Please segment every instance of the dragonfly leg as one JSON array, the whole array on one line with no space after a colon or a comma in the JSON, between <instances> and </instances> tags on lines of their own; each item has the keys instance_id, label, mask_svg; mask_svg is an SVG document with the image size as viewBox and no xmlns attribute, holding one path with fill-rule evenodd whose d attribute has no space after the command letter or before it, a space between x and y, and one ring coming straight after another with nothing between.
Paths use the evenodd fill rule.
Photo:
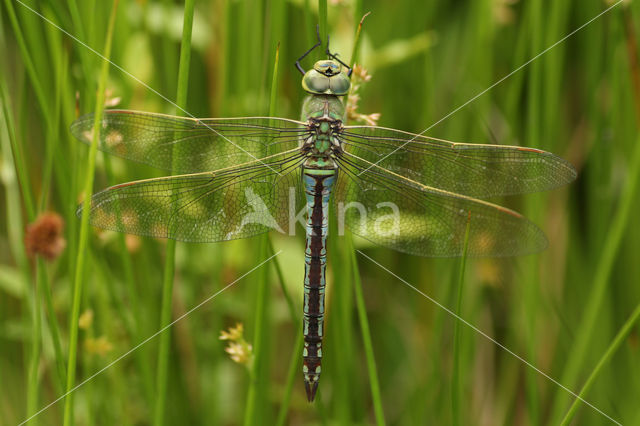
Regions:
<instances>
[{"instance_id":1,"label":"dragonfly leg","mask_svg":"<svg viewBox=\"0 0 640 426\"><path fill-rule=\"evenodd\" d=\"M316 26L317 39L318 41L300 57L299 57L295 63L296 68L300 71L302 75L305 75L305 72L300 63L304 58L316 48L321 45L321 41L319 31L319 25Z\"/></svg>"},{"instance_id":2,"label":"dragonfly leg","mask_svg":"<svg viewBox=\"0 0 640 426\"><path fill-rule=\"evenodd\" d=\"M335 60L348 69L347 76L351 76L353 69L348 65L339 59L337 53L331 53L329 47L330 38L328 34L327 36L327 44L326 53L329 58L329 59L333 59Z\"/></svg>"}]
</instances>

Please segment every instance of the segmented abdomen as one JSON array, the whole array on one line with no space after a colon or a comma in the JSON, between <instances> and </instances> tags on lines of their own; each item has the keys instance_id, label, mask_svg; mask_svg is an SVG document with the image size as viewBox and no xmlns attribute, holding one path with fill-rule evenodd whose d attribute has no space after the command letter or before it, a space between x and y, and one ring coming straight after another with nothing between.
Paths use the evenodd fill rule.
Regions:
<instances>
[{"instance_id":1,"label":"segmented abdomen","mask_svg":"<svg viewBox=\"0 0 640 426\"><path fill-rule=\"evenodd\" d=\"M303 370L305 386L309 402L314 399L321 370L324 311L326 255L326 239L328 228L328 203L335 179L335 170L304 169L303 174L307 206L304 293L304 310L303 321L304 333Z\"/></svg>"}]
</instances>

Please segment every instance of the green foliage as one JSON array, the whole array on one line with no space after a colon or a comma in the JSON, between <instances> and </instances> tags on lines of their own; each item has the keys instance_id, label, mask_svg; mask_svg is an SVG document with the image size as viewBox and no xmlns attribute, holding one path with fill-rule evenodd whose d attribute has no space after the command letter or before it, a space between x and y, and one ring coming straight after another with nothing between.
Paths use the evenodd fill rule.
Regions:
<instances>
[{"instance_id":1,"label":"green foliage","mask_svg":"<svg viewBox=\"0 0 640 426\"><path fill-rule=\"evenodd\" d=\"M120 1L113 35L111 60L129 73L111 66L105 92L97 92L102 60L89 47L103 53L112 1L5 0L0 7L0 294L0 426L17 424L55 400L32 423L59 425L64 419L66 377L76 385L72 407L76 424L147 424L152 422L168 424L373 424L560 424L578 393L594 407L578 403L570 411L577 425L601 425L610 421L593 406L624 424L639 424L640 350L637 321L640 302L640 227L635 226L640 200L637 191L640 118L639 3L625 1L446 119L438 121L615 3L598 0L532 2L497 0L419 2L279 0L255 2L221 0L195 3L190 61L180 54L184 5L172 1ZM436 123L428 135L451 140L531 146L551 151L571 161L579 171L578 180L565 189L496 201L526 214L546 231L550 245L544 253L519 259L467 259L462 287L459 260L416 258L353 239L353 247L388 268L571 390L573 395L460 322L447 313L366 258L353 254L351 237L337 237L336 223L331 223L324 364L316 403L306 402L300 365L304 232L300 226L295 237L281 235L215 244L177 244L174 262L165 242L89 229L84 248L75 211L90 172L89 149L72 138L68 127L78 113L93 112L100 96L123 108L175 114L171 102L180 88L180 104L195 117L268 115L298 118L303 95L294 61L314 43L316 23L330 35L331 47L345 61L352 53L358 22L369 11L358 40L357 59L373 78L359 90L362 114L381 113L380 125L418 133ZM23 240L25 225L47 210L64 217L66 248L55 261L29 260ZM94 191L116 183L160 175L157 170L97 153ZM219 333L241 322L258 363L248 366L231 361ZM158 335L93 378L96 373L213 294L238 281L171 327L162 351ZM163 277L167 260L175 266L173 288L164 285L165 308L162 316ZM274 260L246 274L276 252ZM51 24L59 26L82 42L70 38ZM74 332L69 323L77 324L77 359ZM74 282L83 284L74 300ZM302 65L308 69L321 51Z\"/></svg>"}]
</instances>

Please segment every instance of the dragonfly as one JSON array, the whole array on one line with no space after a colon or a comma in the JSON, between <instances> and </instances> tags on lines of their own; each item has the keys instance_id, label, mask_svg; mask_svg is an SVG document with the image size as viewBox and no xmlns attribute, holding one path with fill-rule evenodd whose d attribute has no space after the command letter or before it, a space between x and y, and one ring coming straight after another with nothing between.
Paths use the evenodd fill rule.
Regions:
<instances>
[{"instance_id":1,"label":"dragonfly","mask_svg":"<svg viewBox=\"0 0 640 426\"><path fill-rule=\"evenodd\" d=\"M433 257L461 257L466 243L468 256L513 256L539 252L547 246L546 236L536 225L517 212L485 200L490 198L549 190L565 185L576 178L576 170L569 162L549 152L521 146L459 143L384 127L346 124L343 97L349 93L352 69L326 48L327 59L319 60L306 72L300 62L321 44L320 40L294 63L302 75L302 87L308 94L303 102L300 120L272 117L215 118L201 119L125 110L106 110L100 119L99 150L179 174L119 184L92 195L89 214L91 224L103 229L188 242L215 242L252 237L275 229L283 232L294 230L297 220L293 212L306 211L306 235L303 310L303 378L308 401L314 401L321 372L329 215L331 202L341 221L354 233L378 245L413 255ZM90 113L72 122L71 133L84 143L91 143L94 115Z\"/></svg>"}]
</instances>

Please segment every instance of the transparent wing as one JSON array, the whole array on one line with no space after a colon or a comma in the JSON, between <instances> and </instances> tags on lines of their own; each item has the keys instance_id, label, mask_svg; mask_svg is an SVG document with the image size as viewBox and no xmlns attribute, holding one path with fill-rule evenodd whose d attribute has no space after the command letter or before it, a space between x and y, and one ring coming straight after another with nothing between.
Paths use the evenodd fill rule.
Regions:
<instances>
[{"instance_id":1,"label":"transparent wing","mask_svg":"<svg viewBox=\"0 0 640 426\"><path fill-rule=\"evenodd\" d=\"M488 198L498 196L535 192L552 189L568 183L575 179L576 172L572 165L565 160L551 153L526 147L456 143L386 128L366 126L345 126L339 137L347 151L359 157L424 185L477 198Z\"/></svg>"},{"instance_id":2,"label":"transparent wing","mask_svg":"<svg viewBox=\"0 0 640 426\"><path fill-rule=\"evenodd\" d=\"M547 242L543 233L538 227L521 215L511 210L483 201L426 186L374 165L370 162L350 154L345 154L338 159L340 168L335 197L338 220L342 220L355 233L377 244L410 254L433 257L450 257L462 255L466 228L469 222L469 242L468 255L477 257L494 256L513 256L538 252L546 247Z\"/></svg>"},{"instance_id":3,"label":"transparent wing","mask_svg":"<svg viewBox=\"0 0 640 426\"><path fill-rule=\"evenodd\" d=\"M163 169L183 173L215 170L252 161L263 157L292 149L298 146L300 137L308 133L304 123L293 120L257 117L218 119L196 119L144 112L120 110L106 110L102 116L99 149L105 152ZM76 119L71 126L71 131L76 138L85 143L91 144L94 114L89 114Z\"/></svg>"},{"instance_id":4,"label":"transparent wing","mask_svg":"<svg viewBox=\"0 0 640 426\"><path fill-rule=\"evenodd\" d=\"M299 150L295 149L250 163L218 171L137 181L114 186L94 195L91 200L90 220L92 225L105 229L134 234L193 242L211 242L250 237L273 229L288 233L290 218L304 206L304 197L300 183L300 164L302 160Z\"/></svg>"}]
</instances>

